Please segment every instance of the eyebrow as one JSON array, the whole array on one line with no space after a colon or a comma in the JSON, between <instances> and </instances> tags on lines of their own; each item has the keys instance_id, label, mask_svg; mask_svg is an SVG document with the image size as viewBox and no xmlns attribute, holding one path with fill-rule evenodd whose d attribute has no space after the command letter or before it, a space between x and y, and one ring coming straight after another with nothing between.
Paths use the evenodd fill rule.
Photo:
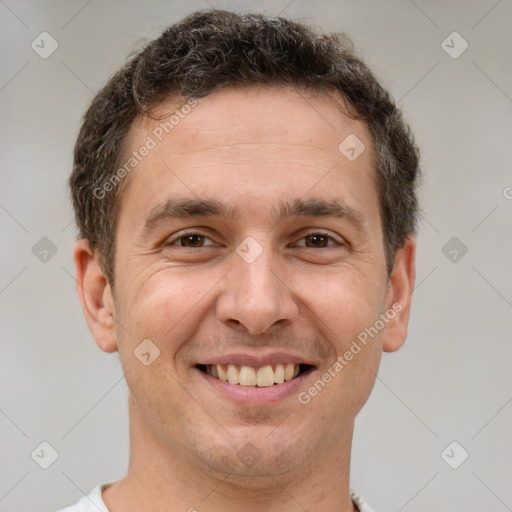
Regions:
<instances>
[{"instance_id":1,"label":"eyebrow","mask_svg":"<svg viewBox=\"0 0 512 512\"><path fill-rule=\"evenodd\" d=\"M141 233L143 237L149 235L154 228L163 221L171 219L181 219L197 217L217 217L227 219L235 219L242 212L239 208L231 206L220 200L204 198L190 198L185 197L169 199L156 204L145 218ZM361 212L348 205L344 200L338 199L328 200L321 198L314 198L308 199L296 198L292 200L284 200L271 210L271 215L276 224L284 219L292 217L333 217L346 220L359 230L365 232L367 231L365 217Z\"/></svg>"}]
</instances>

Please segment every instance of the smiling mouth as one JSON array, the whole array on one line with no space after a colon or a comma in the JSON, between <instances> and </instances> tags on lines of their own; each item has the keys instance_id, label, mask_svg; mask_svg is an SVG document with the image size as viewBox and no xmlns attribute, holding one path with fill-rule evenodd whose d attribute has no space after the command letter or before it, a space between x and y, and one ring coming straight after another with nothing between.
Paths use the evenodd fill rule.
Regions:
<instances>
[{"instance_id":1,"label":"smiling mouth","mask_svg":"<svg viewBox=\"0 0 512 512\"><path fill-rule=\"evenodd\" d=\"M288 363L286 364L268 365L257 368L249 366L232 364L215 364L211 365L197 364L196 368L212 377L229 384L253 387L268 387L288 382L313 369L313 365Z\"/></svg>"}]
</instances>

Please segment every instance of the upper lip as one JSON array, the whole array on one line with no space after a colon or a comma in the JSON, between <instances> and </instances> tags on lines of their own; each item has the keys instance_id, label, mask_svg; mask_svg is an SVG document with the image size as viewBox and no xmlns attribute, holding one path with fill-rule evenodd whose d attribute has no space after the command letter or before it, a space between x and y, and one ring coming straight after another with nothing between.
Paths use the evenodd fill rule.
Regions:
<instances>
[{"instance_id":1,"label":"upper lip","mask_svg":"<svg viewBox=\"0 0 512 512\"><path fill-rule=\"evenodd\" d=\"M285 352L276 352L263 354L238 353L230 353L217 356L213 356L201 362L200 364L208 365L223 364L223 365L232 364L243 366L249 366L258 368L269 365L286 364L286 363L314 365L313 363L300 356Z\"/></svg>"}]
</instances>

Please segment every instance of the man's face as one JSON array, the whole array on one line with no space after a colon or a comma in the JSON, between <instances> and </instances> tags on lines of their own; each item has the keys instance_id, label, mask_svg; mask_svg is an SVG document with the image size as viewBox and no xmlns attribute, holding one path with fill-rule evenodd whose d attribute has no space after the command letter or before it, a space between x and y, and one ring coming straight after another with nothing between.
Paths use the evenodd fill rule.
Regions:
<instances>
[{"instance_id":1,"label":"man's face","mask_svg":"<svg viewBox=\"0 0 512 512\"><path fill-rule=\"evenodd\" d=\"M115 258L116 339L134 407L131 412L141 420L147 432L163 447L199 466L216 471L243 475L276 474L292 470L304 462L324 460L352 431L353 420L371 392L381 355L384 328L336 372L331 368L366 328L372 327L389 306L388 287L380 214L371 156L372 146L366 126L343 116L328 95L304 96L291 91L226 89L202 99L168 134L155 132L161 121L144 118L134 123L128 139L127 155L146 144L148 135L157 143L132 171L120 205ZM232 216L211 214L180 216L171 202L201 200L222 204ZM226 382L205 372L217 364L231 365L230 381L240 369L247 386ZM338 147L351 134L367 147L353 162ZM147 367L133 352L146 339L161 351ZM278 364L301 364L296 378L269 386L267 379L281 380ZM342 205L340 215L304 207L318 201ZM332 378L306 403L305 394L330 368ZM176 103L159 107L154 116L170 116ZM261 376L262 387L254 386L253 376L264 366Z\"/></svg>"}]
</instances>

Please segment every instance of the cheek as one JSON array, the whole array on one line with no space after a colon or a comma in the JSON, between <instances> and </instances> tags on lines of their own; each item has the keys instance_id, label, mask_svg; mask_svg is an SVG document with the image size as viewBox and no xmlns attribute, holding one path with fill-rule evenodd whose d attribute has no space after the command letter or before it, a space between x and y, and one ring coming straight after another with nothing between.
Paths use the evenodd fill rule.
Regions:
<instances>
[{"instance_id":1,"label":"cheek","mask_svg":"<svg viewBox=\"0 0 512 512\"><path fill-rule=\"evenodd\" d=\"M385 280L373 277L371 273L361 273L345 268L327 278L316 278L295 284L308 292L303 294L302 298L310 311L311 320L330 343L332 353L326 367L321 369L319 378L329 382L325 386L329 390L324 394L318 390L323 389L324 384L318 383L315 389L310 389L312 394L322 394L323 398L315 402L312 408L319 407L322 411L322 415L339 419L334 410L349 412L355 416L366 401L374 384L382 352L382 331L368 333L367 329L374 326L383 310L385 295Z\"/></svg>"},{"instance_id":2,"label":"cheek","mask_svg":"<svg viewBox=\"0 0 512 512\"><path fill-rule=\"evenodd\" d=\"M370 272L362 273L352 269L345 268L341 269L331 269L328 274L324 273L313 276L309 275L295 282L296 290L300 290L300 299L313 314L312 321L323 330L338 354L344 351L349 344L366 328L373 325L381 312L385 298L385 286L383 281L373 277Z\"/></svg>"},{"instance_id":3,"label":"cheek","mask_svg":"<svg viewBox=\"0 0 512 512\"><path fill-rule=\"evenodd\" d=\"M180 349L192 336L200 321L200 316L206 303L205 291L211 288L213 283L209 285L189 272L185 275L178 276L176 269L165 269L154 273L143 281L133 280L125 284L125 294L118 325L119 352L128 387L137 405L151 424L153 429L164 436L170 433L164 429L179 429L173 416L176 410L180 410L189 398L180 384L178 376L181 366L176 364L176 360L180 353ZM150 353L146 366L142 354Z\"/></svg>"},{"instance_id":4,"label":"cheek","mask_svg":"<svg viewBox=\"0 0 512 512\"><path fill-rule=\"evenodd\" d=\"M209 300L208 292L220 278L214 272L199 272L192 269L179 269L166 268L153 273L140 284L132 283L132 287L126 296L130 298L124 309L127 313L126 318L120 318L120 323L125 320L129 333L127 337L131 340L129 344L138 345L143 339L150 338L166 356L166 361L172 361L182 342L186 341L200 322L200 317L208 306Z\"/></svg>"}]
</instances>

